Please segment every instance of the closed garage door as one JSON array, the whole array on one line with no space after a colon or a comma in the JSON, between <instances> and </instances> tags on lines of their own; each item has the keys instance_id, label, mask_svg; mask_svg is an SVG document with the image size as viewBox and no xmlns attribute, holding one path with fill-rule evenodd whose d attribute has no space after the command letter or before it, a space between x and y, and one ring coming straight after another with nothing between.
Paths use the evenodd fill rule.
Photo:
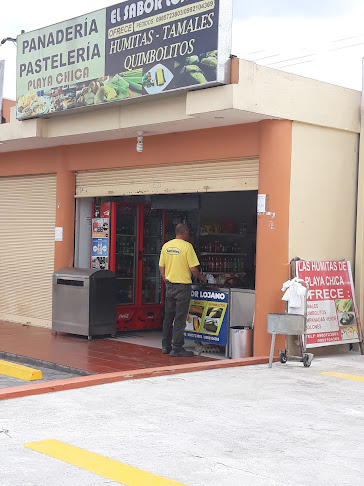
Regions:
<instances>
[{"instance_id":1,"label":"closed garage door","mask_svg":"<svg viewBox=\"0 0 364 486\"><path fill-rule=\"evenodd\" d=\"M134 168L128 168L112 170L79 172L77 176L76 197L90 197L120 195L164 194L181 193L212 192L258 190L259 166L259 159L255 159L224 160L154 167Z\"/></svg>"},{"instance_id":2,"label":"closed garage door","mask_svg":"<svg viewBox=\"0 0 364 486\"><path fill-rule=\"evenodd\" d=\"M0 291L0 319L10 321L50 327L51 323L52 277L54 269L54 242L56 199L56 175L43 175L41 176L13 177L0 178L0 216L1 238Z\"/></svg>"}]
</instances>

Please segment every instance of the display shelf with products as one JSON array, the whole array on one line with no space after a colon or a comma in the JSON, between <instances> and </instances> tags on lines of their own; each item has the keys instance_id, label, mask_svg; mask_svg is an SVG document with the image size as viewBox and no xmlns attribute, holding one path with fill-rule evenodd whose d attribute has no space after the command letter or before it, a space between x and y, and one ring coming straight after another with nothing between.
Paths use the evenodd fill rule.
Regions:
<instances>
[{"instance_id":1,"label":"display shelf with products","mask_svg":"<svg viewBox=\"0 0 364 486\"><path fill-rule=\"evenodd\" d=\"M163 214L161 210L155 210L145 206L143 209L143 230L142 287L141 296L142 300L142 304L159 304L162 299L162 282L159 270L159 253L163 243Z\"/></svg>"},{"instance_id":2,"label":"display shelf with products","mask_svg":"<svg viewBox=\"0 0 364 486\"><path fill-rule=\"evenodd\" d=\"M247 235L247 225L245 221L238 222L234 220L225 220L221 221L204 219L201 222L200 234L205 236L210 235L225 235L229 236L236 235Z\"/></svg>"},{"instance_id":3,"label":"display shelf with products","mask_svg":"<svg viewBox=\"0 0 364 486\"><path fill-rule=\"evenodd\" d=\"M165 213L164 209L152 209L149 203L142 199L122 200L117 198L111 205L111 241L112 263L110 268L114 271L117 277L117 326L118 330L137 329L158 329L161 324L162 305L164 292L161 277L159 271L159 255L164 239L164 233Z\"/></svg>"},{"instance_id":4,"label":"display shelf with products","mask_svg":"<svg viewBox=\"0 0 364 486\"><path fill-rule=\"evenodd\" d=\"M201 264L203 272L208 273L235 273L244 271L245 263L242 257L237 258L227 257L223 258L219 256L208 256L210 257L201 259Z\"/></svg>"},{"instance_id":5,"label":"display shelf with products","mask_svg":"<svg viewBox=\"0 0 364 486\"><path fill-rule=\"evenodd\" d=\"M136 247L137 241L136 237L137 233L137 214L136 207L117 204L115 228L115 272L117 277L118 287L117 295L118 305L126 305L135 304L136 298Z\"/></svg>"},{"instance_id":6,"label":"display shelf with products","mask_svg":"<svg viewBox=\"0 0 364 486\"><path fill-rule=\"evenodd\" d=\"M212 236L217 237L240 237L240 238L249 236L250 235L256 235L253 233L247 233L249 232L243 233L216 233L212 232L208 233L204 232L202 232L201 231L200 236L204 237L208 237Z\"/></svg>"},{"instance_id":7,"label":"display shelf with products","mask_svg":"<svg viewBox=\"0 0 364 486\"><path fill-rule=\"evenodd\" d=\"M224 240L220 239L215 235L214 239L204 238L200 238L199 243L199 250L201 253L222 254L232 254L237 255L246 253L245 248L245 243L241 241Z\"/></svg>"},{"instance_id":8,"label":"display shelf with products","mask_svg":"<svg viewBox=\"0 0 364 486\"><path fill-rule=\"evenodd\" d=\"M250 251L250 247L256 234L248 231L247 224L243 221L239 222L230 220L218 221L211 220L202 220L199 235L198 253L201 264L202 273L214 275L217 285L222 284L226 281L234 279L234 285L241 287L248 286L251 279L248 275L252 266L252 256Z\"/></svg>"},{"instance_id":9,"label":"display shelf with products","mask_svg":"<svg viewBox=\"0 0 364 486\"><path fill-rule=\"evenodd\" d=\"M227 277L233 275L231 274L238 275L244 275L242 276L246 275L246 272L219 272L213 271L215 272L208 272L211 273L214 275L226 275Z\"/></svg>"},{"instance_id":10,"label":"display shelf with products","mask_svg":"<svg viewBox=\"0 0 364 486\"><path fill-rule=\"evenodd\" d=\"M211 252L200 252L201 256L207 256L211 255L220 256L247 256L247 253L231 253L223 252L219 253Z\"/></svg>"}]
</instances>

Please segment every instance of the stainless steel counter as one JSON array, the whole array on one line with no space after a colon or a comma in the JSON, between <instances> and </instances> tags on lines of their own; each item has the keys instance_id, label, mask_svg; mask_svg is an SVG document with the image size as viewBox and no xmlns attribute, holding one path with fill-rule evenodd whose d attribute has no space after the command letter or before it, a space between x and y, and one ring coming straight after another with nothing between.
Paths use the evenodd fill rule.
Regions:
<instances>
[{"instance_id":1,"label":"stainless steel counter","mask_svg":"<svg viewBox=\"0 0 364 486\"><path fill-rule=\"evenodd\" d=\"M240 289L232 288L230 291L230 327L242 327L253 328L254 319L255 303L255 290L244 289Z\"/></svg>"},{"instance_id":2,"label":"stainless steel counter","mask_svg":"<svg viewBox=\"0 0 364 486\"><path fill-rule=\"evenodd\" d=\"M253 328L255 305L255 290L235 288L224 288L211 285L193 285L191 290L197 290L211 292L225 292L229 293L229 326L232 327L238 326L243 327Z\"/></svg>"}]
</instances>

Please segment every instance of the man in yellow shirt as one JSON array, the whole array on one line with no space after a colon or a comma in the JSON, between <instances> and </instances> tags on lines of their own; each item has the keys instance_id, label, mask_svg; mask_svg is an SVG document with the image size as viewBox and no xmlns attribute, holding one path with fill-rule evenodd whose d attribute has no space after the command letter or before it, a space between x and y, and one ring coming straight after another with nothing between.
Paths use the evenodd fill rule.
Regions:
<instances>
[{"instance_id":1,"label":"man in yellow shirt","mask_svg":"<svg viewBox=\"0 0 364 486\"><path fill-rule=\"evenodd\" d=\"M198 271L199 262L192 245L187 241L190 235L188 226L183 223L176 225L176 238L164 244L161 251L159 266L160 272L166 286L165 314L163 326L162 350L163 354L169 354L173 357L191 357L195 354L184 349L184 334L191 296L191 274L195 275L201 281L206 282L206 277Z\"/></svg>"}]
</instances>

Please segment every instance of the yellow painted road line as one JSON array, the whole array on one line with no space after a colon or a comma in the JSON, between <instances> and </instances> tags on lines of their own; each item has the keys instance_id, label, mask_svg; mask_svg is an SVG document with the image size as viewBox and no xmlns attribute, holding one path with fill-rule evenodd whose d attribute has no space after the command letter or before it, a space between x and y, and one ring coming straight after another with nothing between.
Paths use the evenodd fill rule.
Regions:
<instances>
[{"instance_id":1,"label":"yellow painted road line","mask_svg":"<svg viewBox=\"0 0 364 486\"><path fill-rule=\"evenodd\" d=\"M364 382L364 376L353 375L344 373L330 372L324 372L320 374L349 380L359 381L360 382Z\"/></svg>"},{"instance_id":2,"label":"yellow painted road line","mask_svg":"<svg viewBox=\"0 0 364 486\"><path fill-rule=\"evenodd\" d=\"M40 380L42 379L42 371L38 370L22 365L5 361L0 359L0 375L3 375L16 378L27 381Z\"/></svg>"},{"instance_id":3,"label":"yellow painted road line","mask_svg":"<svg viewBox=\"0 0 364 486\"><path fill-rule=\"evenodd\" d=\"M41 441L24 444L25 447L44 454L98 475L105 478L115 481L127 486L186 486L181 483L152 474L92 452L55 440L50 439Z\"/></svg>"}]
</instances>

